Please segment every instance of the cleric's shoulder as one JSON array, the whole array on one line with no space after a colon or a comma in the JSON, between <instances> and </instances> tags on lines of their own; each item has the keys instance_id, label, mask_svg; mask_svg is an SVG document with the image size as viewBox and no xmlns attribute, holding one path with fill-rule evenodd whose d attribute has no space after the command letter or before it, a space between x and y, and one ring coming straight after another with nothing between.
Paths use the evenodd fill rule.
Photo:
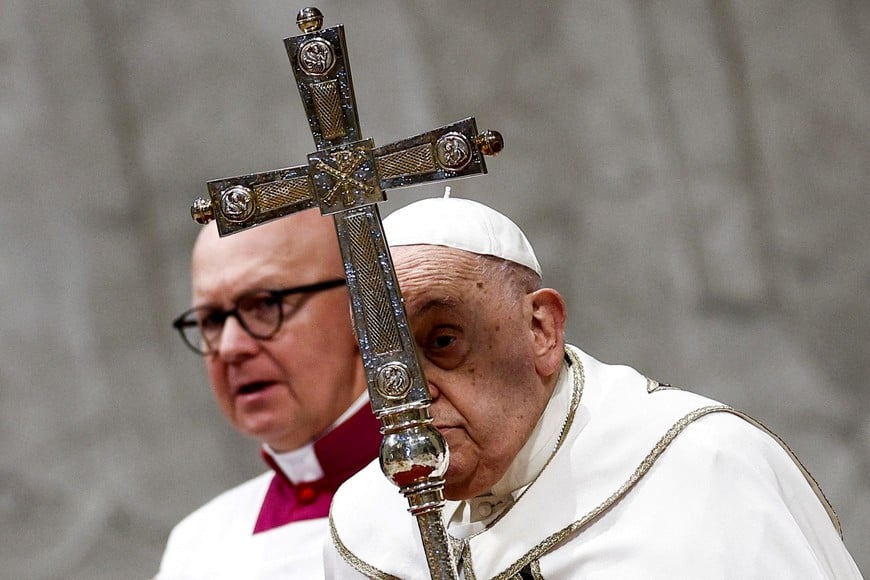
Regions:
<instances>
[{"instance_id":1,"label":"cleric's shoulder","mask_svg":"<svg viewBox=\"0 0 870 580\"><path fill-rule=\"evenodd\" d=\"M210 529L213 523L218 523L222 528L229 522L240 517L255 518L259 512L259 508L274 474L271 470L223 492L206 503L184 518L173 530L172 535L177 536L184 535L186 530L200 535L205 530Z\"/></svg>"}]
</instances>

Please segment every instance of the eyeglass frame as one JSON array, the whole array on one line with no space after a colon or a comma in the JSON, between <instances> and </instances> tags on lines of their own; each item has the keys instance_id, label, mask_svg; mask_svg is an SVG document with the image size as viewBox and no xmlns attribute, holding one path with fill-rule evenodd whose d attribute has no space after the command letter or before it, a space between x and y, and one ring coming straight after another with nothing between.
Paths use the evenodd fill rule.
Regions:
<instances>
[{"instance_id":1,"label":"eyeglass frame","mask_svg":"<svg viewBox=\"0 0 870 580\"><path fill-rule=\"evenodd\" d=\"M279 331L285 321L291 317L295 310L288 315L285 315L283 306L278 308L278 320L273 331L267 335L259 335L250 330L239 310L239 302L247 297L262 293L267 295L281 306L287 296L298 294L311 294L347 285L346 278L337 278L316 283L276 290L262 289L251 291L241 295L235 300L233 308L228 310L214 310L213 314L220 312L222 317L221 324L221 333L228 318L234 317L245 332L254 339L265 341L271 340ZM200 326L199 322L186 318L204 308L203 306L189 308L172 321L172 327L177 330L186 346L200 356L210 356L215 354L220 350L209 345L201 329L199 333L209 350L205 351L193 345L188 338L185 329L194 326Z\"/></svg>"}]
</instances>

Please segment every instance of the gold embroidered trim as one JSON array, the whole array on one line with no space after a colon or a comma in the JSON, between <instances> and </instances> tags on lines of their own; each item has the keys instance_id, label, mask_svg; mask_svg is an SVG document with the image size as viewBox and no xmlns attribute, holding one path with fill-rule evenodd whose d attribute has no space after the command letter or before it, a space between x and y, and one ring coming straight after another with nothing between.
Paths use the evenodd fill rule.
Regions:
<instances>
[{"instance_id":1,"label":"gold embroidered trim","mask_svg":"<svg viewBox=\"0 0 870 580\"><path fill-rule=\"evenodd\" d=\"M464 568L466 570L464 576L466 580L476 580L476 576L471 565L471 556L469 542L465 539L459 539L448 535L457 565L457 571L461 573Z\"/></svg>"},{"instance_id":2,"label":"gold embroidered trim","mask_svg":"<svg viewBox=\"0 0 870 580\"><path fill-rule=\"evenodd\" d=\"M455 541L460 543L462 548L460 554L456 557L457 567L457 572L464 576L466 580L476 580L476 575L474 571L472 554L470 549L469 538L459 540L450 535L451 541Z\"/></svg>"},{"instance_id":3,"label":"gold embroidered trim","mask_svg":"<svg viewBox=\"0 0 870 580\"><path fill-rule=\"evenodd\" d=\"M658 442L625 483L609 497L579 520L569 525L545 539L507 569L495 576L492 580L508 580L515 575L526 565L539 559L569 537L575 534L596 520L627 494L648 471L669 445L689 424L701 417L714 412L729 411L734 411L726 405L710 405L691 412L674 424Z\"/></svg>"},{"instance_id":4,"label":"gold embroidered trim","mask_svg":"<svg viewBox=\"0 0 870 580\"><path fill-rule=\"evenodd\" d=\"M528 566L528 571L530 572L532 580L545 580L541 572L540 568L540 564L538 560L533 560ZM525 580L527 576L523 576L522 571L520 571L510 578L510 580Z\"/></svg>"},{"instance_id":5,"label":"gold embroidered trim","mask_svg":"<svg viewBox=\"0 0 870 580\"><path fill-rule=\"evenodd\" d=\"M353 568L357 571L375 580L401 580L401 578L391 575L372 566L360 559L349 550L342 542L338 534L333 521L332 513L330 513L329 518L330 533L333 544L341 557Z\"/></svg>"}]
</instances>

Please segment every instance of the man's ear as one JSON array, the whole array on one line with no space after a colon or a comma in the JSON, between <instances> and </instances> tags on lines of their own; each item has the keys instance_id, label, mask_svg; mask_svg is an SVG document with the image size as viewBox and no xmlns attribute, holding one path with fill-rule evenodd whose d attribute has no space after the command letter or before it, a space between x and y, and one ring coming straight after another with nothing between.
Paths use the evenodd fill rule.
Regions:
<instances>
[{"instance_id":1,"label":"man's ear","mask_svg":"<svg viewBox=\"0 0 870 580\"><path fill-rule=\"evenodd\" d=\"M566 308L564 300L556 290L549 288L543 288L526 295L531 313L531 330L534 336L534 349L536 369L540 377L548 377L559 371L564 355L564 331L566 319Z\"/></svg>"}]
</instances>

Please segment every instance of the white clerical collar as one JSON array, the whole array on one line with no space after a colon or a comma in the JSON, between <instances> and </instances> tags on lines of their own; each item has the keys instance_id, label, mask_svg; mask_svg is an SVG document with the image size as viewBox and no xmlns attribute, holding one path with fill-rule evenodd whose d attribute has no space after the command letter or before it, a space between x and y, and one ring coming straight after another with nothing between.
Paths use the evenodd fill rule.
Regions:
<instances>
[{"instance_id":1,"label":"white clerical collar","mask_svg":"<svg viewBox=\"0 0 870 580\"><path fill-rule=\"evenodd\" d=\"M369 400L368 392L364 391L341 416L317 437L302 447L288 452L276 452L267 444L262 445L264 452L268 454L280 468L286 477L294 484L318 480L324 477L324 472L316 454L314 445L315 441L328 434L362 408Z\"/></svg>"}]
</instances>

